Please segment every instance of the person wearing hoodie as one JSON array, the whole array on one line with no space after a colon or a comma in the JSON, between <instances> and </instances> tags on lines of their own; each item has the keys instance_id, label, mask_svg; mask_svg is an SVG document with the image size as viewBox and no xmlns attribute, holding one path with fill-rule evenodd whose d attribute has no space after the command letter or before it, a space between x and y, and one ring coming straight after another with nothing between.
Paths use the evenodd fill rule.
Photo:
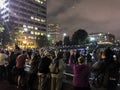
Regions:
<instances>
[{"instance_id":1,"label":"person wearing hoodie","mask_svg":"<svg viewBox=\"0 0 120 90\"><path fill-rule=\"evenodd\" d=\"M73 58L72 58L74 54L74 51L72 50L71 49L70 54L69 63L72 68L73 68L73 72L74 74L72 83L73 83L74 90L90 90L89 78L89 74L90 72L89 67L85 64L85 60L82 56L78 57L78 63L76 64L77 63L73 63Z\"/></svg>"}]
</instances>

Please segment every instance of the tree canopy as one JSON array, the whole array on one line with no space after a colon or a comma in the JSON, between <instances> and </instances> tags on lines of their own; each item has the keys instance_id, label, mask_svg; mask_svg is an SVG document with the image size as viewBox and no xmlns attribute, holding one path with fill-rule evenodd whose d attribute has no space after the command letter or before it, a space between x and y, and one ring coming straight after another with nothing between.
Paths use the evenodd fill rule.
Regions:
<instances>
[{"instance_id":1,"label":"tree canopy","mask_svg":"<svg viewBox=\"0 0 120 90\"><path fill-rule=\"evenodd\" d=\"M64 41L64 45L70 45L70 40L69 36L65 36L64 39L63 43Z\"/></svg>"},{"instance_id":2,"label":"tree canopy","mask_svg":"<svg viewBox=\"0 0 120 90\"><path fill-rule=\"evenodd\" d=\"M83 44L87 37L88 37L88 33L83 29L80 29L75 32L74 33L72 37L72 44L75 45Z\"/></svg>"},{"instance_id":3,"label":"tree canopy","mask_svg":"<svg viewBox=\"0 0 120 90\"><path fill-rule=\"evenodd\" d=\"M36 40L38 46L41 47L48 46L49 44L49 42L46 35L39 35Z\"/></svg>"}]
</instances>

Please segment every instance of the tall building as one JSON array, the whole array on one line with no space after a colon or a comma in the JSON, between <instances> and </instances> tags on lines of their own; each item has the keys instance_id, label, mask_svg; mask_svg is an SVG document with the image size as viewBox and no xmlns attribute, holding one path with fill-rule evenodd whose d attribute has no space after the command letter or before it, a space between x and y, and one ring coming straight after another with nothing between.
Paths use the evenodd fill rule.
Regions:
<instances>
[{"instance_id":1,"label":"tall building","mask_svg":"<svg viewBox=\"0 0 120 90\"><path fill-rule=\"evenodd\" d=\"M2 0L3 6L1 6L1 10L2 18L3 19L6 26L8 27L9 31L10 31L14 30L15 34L12 34L12 32L10 33L14 36L12 36L15 42L22 48L33 48L37 47L36 40L37 35L42 35L46 34L47 28L47 0Z\"/></svg>"},{"instance_id":2,"label":"tall building","mask_svg":"<svg viewBox=\"0 0 120 90\"><path fill-rule=\"evenodd\" d=\"M48 24L48 32L47 30L48 35L51 35L47 38L51 38L52 42L52 44L56 44L55 43L60 40L60 25L58 24Z\"/></svg>"}]
</instances>

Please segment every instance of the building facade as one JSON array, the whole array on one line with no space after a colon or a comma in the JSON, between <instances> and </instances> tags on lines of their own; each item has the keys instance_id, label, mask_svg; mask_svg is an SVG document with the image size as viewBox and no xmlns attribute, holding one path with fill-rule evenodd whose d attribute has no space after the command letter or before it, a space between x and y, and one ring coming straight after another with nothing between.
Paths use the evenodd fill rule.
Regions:
<instances>
[{"instance_id":1,"label":"building facade","mask_svg":"<svg viewBox=\"0 0 120 90\"><path fill-rule=\"evenodd\" d=\"M48 24L48 32L47 30L48 35L51 35L47 38L50 38L52 43L53 44L54 44L60 40L60 25L58 24Z\"/></svg>"},{"instance_id":2,"label":"building facade","mask_svg":"<svg viewBox=\"0 0 120 90\"><path fill-rule=\"evenodd\" d=\"M93 33L89 34L89 38L90 42L96 42L98 44L113 44L115 41L115 37L112 33L111 35L108 31L108 33Z\"/></svg>"},{"instance_id":3,"label":"building facade","mask_svg":"<svg viewBox=\"0 0 120 90\"><path fill-rule=\"evenodd\" d=\"M37 46L36 39L38 35L42 35L46 34L47 28L47 0L3 0L3 5L1 9L2 19L3 19L6 26L8 27L9 31L10 31L14 31L13 32L11 32L12 38L13 40L14 38L15 43L16 43L22 48L36 48ZM14 34L12 34L12 33L14 32Z\"/></svg>"}]
</instances>

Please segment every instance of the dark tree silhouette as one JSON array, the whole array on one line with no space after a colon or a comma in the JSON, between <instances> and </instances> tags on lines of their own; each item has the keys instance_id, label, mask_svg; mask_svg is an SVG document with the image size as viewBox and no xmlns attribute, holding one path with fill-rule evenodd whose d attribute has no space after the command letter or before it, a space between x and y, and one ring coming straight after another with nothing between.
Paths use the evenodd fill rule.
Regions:
<instances>
[{"instance_id":1,"label":"dark tree silhouette","mask_svg":"<svg viewBox=\"0 0 120 90\"><path fill-rule=\"evenodd\" d=\"M75 32L74 33L72 37L72 44L75 45L83 44L88 36L88 34L84 29L80 29Z\"/></svg>"},{"instance_id":2,"label":"dark tree silhouette","mask_svg":"<svg viewBox=\"0 0 120 90\"><path fill-rule=\"evenodd\" d=\"M48 46L49 44L49 42L46 35L39 35L36 40L38 46L41 47Z\"/></svg>"},{"instance_id":3,"label":"dark tree silhouette","mask_svg":"<svg viewBox=\"0 0 120 90\"><path fill-rule=\"evenodd\" d=\"M70 45L70 40L69 36L65 36L64 39L63 43L64 41L64 45Z\"/></svg>"},{"instance_id":4,"label":"dark tree silhouette","mask_svg":"<svg viewBox=\"0 0 120 90\"><path fill-rule=\"evenodd\" d=\"M57 42L56 41L56 46L61 46L62 45L62 41L61 40Z\"/></svg>"}]
</instances>

